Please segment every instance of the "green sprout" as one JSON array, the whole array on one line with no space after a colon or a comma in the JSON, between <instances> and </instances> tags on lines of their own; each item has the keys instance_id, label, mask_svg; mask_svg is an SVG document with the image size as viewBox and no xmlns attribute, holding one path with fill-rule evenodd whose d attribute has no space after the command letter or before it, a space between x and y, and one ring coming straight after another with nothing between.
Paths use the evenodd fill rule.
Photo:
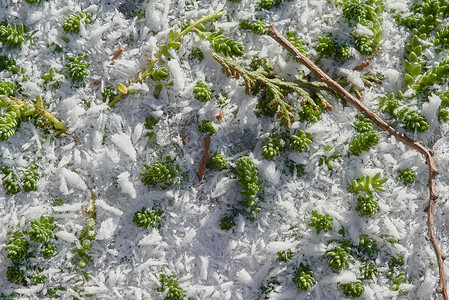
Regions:
<instances>
[{"instance_id":1,"label":"green sprout","mask_svg":"<svg viewBox=\"0 0 449 300\"><path fill-rule=\"evenodd\" d=\"M428 130L429 126L428 122L425 116L424 116L419 112L415 110L410 110L409 108L405 107L404 108L400 110L398 114L399 120L400 121L404 124L404 127L408 130L412 131L425 132Z\"/></svg>"},{"instance_id":2,"label":"green sprout","mask_svg":"<svg viewBox=\"0 0 449 300\"><path fill-rule=\"evenodd\" d=\"M77 14L73 13L72 13L68 16L67 20L64 21L63 26L62 25L64 31L68 33L79 33L80 31L81 23L84 26L91 23L91 19L92 15L90 12L85 13L81 12Z\"/></svg>"},{"instance_id":3,"label":"green sprout","mask_svg":"<svg viewBox=\"0 0 449 300\"><path fill-rule=\"evenodd\" d=\"M364 286L361 285L361 282L357 281L358 282L353 282L344 284L340 284L341 288L342 288L343 292L346 296L349 296L355 298L359 297L363 294L364 290Z\"/></svg>"},{"instance_id":4,"label":"green sprout","mask_svg":"<svg viewBox=\"0 0 449 300\"><path fill-rule=\"evenodd\" d=\"M316 48L322 57L326 57L328 58L335 57L342 61L349 59L352 55L350 48L348 44L339 45L336 39L331 36L324 36L318 37L318 41L320 42Z\"/></svg>"},{"instance_id":5,"label":"green sprout","mask_svg":"<svg viewBox=\"0 0 449 300\"><path fill-rule=\"evenodd\" d=\"M147 134L148 138L151 139L155 137L156 135L154 131L153 130L155 126L156 126L159 121L159 120L152 116L150 116L145 118L145 125L144 123L145 128L149 130L149 131Z\"/></svg>"},{"instance_id":6,"label":"green sprout","mask_svg":"<svg viewBox=\"0 0 449 300\"><path fill-rule=\"evenodd\" d=\"M6 272L7 280L12 283L19 284L24 282L26 278L26 274L24 270L18 265L14 265L8 267Z\"/></svg>"},{"instance_id":7,"label":"green sprout","mask_svg":"<svg viewBox=\"0 0 449 300\"><path fill-rule=\"evenodd\" d=\"M150 116L145 118L145 125L144 125L146 129L151 130L153 130L155 125L160 121L156 118L152 116Z\"/></svg>"},{"instance_id":8,"label":"green sprout","mask_svg":"<svg viewBox=\"0 0 449 300\"><path fill-rule=\"evenodd\" d=\"M7 26L3 25L0 26L0 41L3 45L9 47L7 48L11 48L18 45L19 49L22 50L23 44L26 38L25 34L26 32L25 26L21 23L18 27L16 24L10 25L12 24L7 24Z\"/></svg>"},{"instance_id":9,"label":"green sprout","mask_svg":"<svg viewBox=\"0 0 449 300\"><path fill-rule=\"evenodd\" d=\"M30 240L35 241L41 243L48 243L50 239L54 237L53 229L54 230L56 226L57 225L53 224L54 219L53 217L47 218L43 216L41 216L39 220L35 220L31 221L31 226L28 230L27 232L30 238Z\"/></svg>"},{"instance_id":10,"label":"green sprout","mask_svg":"<svg viewBox=\"0 0 449 300\"><path fill-rule=\"evenodd\" d=\"M102 97L103 101L107 103L113 100L116 96L115 90L114 87L110 86L106 86L103 91L102 93Z\"/></svg>"},{"instance_id":11,"label":"green sprout","mask_svg":"<svg viewBox=\"0 0 449 300\"><path fill-rule=\"evenodd\" d=\"M329 216L329 214L323 215L319 214L317 211L313 210L312 212L312 216L311 220L308 225L312 227L315 227L316 231L317 235L318 234L322 231L327 232L331 230L332 230L333 220L334 219Z\"/></svg>"},{"instance_id":12,"label":"green sprout","mask_svg":"<svg viewBox=\"0 0 449 300\"><path fill-rule=\"evenodd\" d=\"M363 55L368 55L372 54L375 50L375 45L373 40L370 36L366 35L360 35L356 36L352 36L354 37L354 47Z\"/></svg>"},{"instance_id":13,"label":"green sprout","mask_svg":"<svg viewBox=\"0 0 449 300\"><path fill-rule=\"evenodd\" d=\"M392 290L397 291L399 290L400 284L405 283L407 282L406 277L406 273L402 271L398 275L393 278L393 285L391 287Z\"/></svg>"},{"instance_id":14,"label":"green sprout","mask_svg":"<svg viewBox=\"0 0 449 300\"><path fill-rule=\"evenodd\" d=\"M72 251L78 255L77 259L78 259L77 263L80 269L84 269L91 260L92 262L92 258L89 252L96 235L95 227L96 225L96 210L95 201L96 197L93 193L91 196L92 208L86 212L89 214L89 218L86 219L85 225L80 234L78 238L82 247L72 250Z\"/></svg>"},{"instance_id":15,"label":"green sprout","mask_svg":"<svg viewBox=\"0 0 449 300\"><path fill-rule=\"evenodd\" d=\"M5 114L3 114L0 118L0 141L7 141L11 136L15 134L15 130L21 120L20 119L21 114L20 113L20 108L16 105L10 105L7 109Z\"/></svg>"},{"instance_id":16,"label":"green sprout","mask_svg":"<svg viewBox=\"0 0 449 300\"><path fill-rule=\"evenodd\" d=\"M416 175L414 171L409 168L404 169L398 170L399 178L404 184L410 184L414 182L416 178Z\"/></svg>"},{"instance_id":17,"label":"green sprout","mask_svg":"<svg viewBox=\"0 0 449 300\"><path fill-rule=\"evenodd\" d=\"M42 247L41 252L43 256L45 259L49 259L55 256L57 253L56 249L56 245L52 244L47 244Z\"/></svg>"},{"instance_id":18,"label":"green sprout","mask_svg":"<svg viewBox=\"0 0 449 300\"><path fill-rule=\"evenodd\" d=\"M374 146L378 144L380 140L380 134L376 131L367 131L369 132L364 132L357 136L354 136L350 144L349 145L349 150L351 154L359 156L363 151L368 151Z\"/></svg>"},{"instance_id":19,"label":"green sprout","mask_svg":"<svg viewBox=\"0 0 449 300\"><path fill-rule=\"evenodd\" d=\"M281 148L280 138L276 136L272 137L274 138L266 138L267 143L262 146L262 155L265 159L270 160L274 160L278 155L279 157L282 146Z\"/></svg>"},{"instance_id":20,"label":"green sprout","mask_svg":"<svg viewBox=\"0 0 449 300\"><path fill-rule=\"evenodd\" d=\"M260 0L257 4L257 5L259 8L268 10L272 8L274 4L275 0Z\"/></svg>"},{"instance_id":21,"label":"green sprout","mask_svg":"<svg viewBox=\"0 0 449 300\"><path fill-rule=\"evenodd\" d=\"M297 178L298 178L304 175L305 173L304 165L300 164L297 164L293 162L292 162L288 165L290 173L293 177L296 173Z\"/></svg>"},{"instance_id":22,"label":"green sprout","mask_svg":"<svg viewBox=\"0 0 449 300\"><path fill-rule=\"evenodd\" d=\"M308 104L302 106L302 110L298 111L299 120L303 122L315 123L321 120L321 110L319 109L314 109L312 105Z\"/></svg>"},{"instance_id":23,"label":"green sprout","mask_svg":"<svg viewBox=\"0 0 449 300\"><path fill-rule=\"evenodd\" d=\"M157 163L150 165L144 165L146 170L141 173L142 177L142 181L145 185L154 186L159 184L166 185L170 186L174 184L174 181L178 174L178 167L168 160L166 163Z\"/></svg>"},{"instance_id":24,"label":"green sprout","mask_svg":"<svg viewBox=\"0 0 449 300\"><path fill-rule=\"evenodd\" d=\"M344 1L342 7L342 12L344 17L349 20L357 22L357 23L362 22L367 18L368 13L368 9L366 4L357 0L351 0L347 1Z\"/></svg>"},{"instance_id":25,"label":"green sprout","mask_svg":"<svg viewBox=\"0 0 449 300\"><path fill-rule=\"evenodd\" d=\"M308 56L308 49L306 45L304 45L304 41L301 38L297 37L297 36L296 32L292 31L287 31L286 34L287 36L287 40L301 53L306 56Z\"/></svg>"},{"instance_id":26,"label":"green sprout","mask_svg":"<svg viewBox=\"0 0 449 300\"><path fill-rule=\"evenodd\" d=\"M356 210L360 213L361 216L369 218L374 216L377 212L378 208L378 202L374 200L372 195L367 196L369 197L358 197L357 202Z\"/></svg>"},{"instance_id":27,"label":"green sprout","mask_svg":"<svg viewBox=\"0 0 449 300\"><path fill-rule=\"evenodd\" d=\"M333 170L334 166L334 160L341 157L341 155L336 153L334 153L329 156L324 156L326 155L321 156L318 163L318 166L322 166L325 164L331 172ZM329 145L328 145L324 148L326 152L327 151L331 151L332 149L333 148Z\"/></svg>"},{"instance_id":28,"label":"green sprout","mask_svg":"<svg viewBox=\"0 0 449 300\"><path fill-rule=\"evenodd\" d=\"M39 168L34 164L30 164L30 169L25 172L23 182L23 187L26 192L35 191L37 191L37 180L39 179L39 175L36 169Z\"/></svg>"},{"instance_id":29,"label":"green sprout","mask_svg":"<svg viewBox=\"0 0 449 300\"><path fill-rule=\"evenodd\" d=\"M159 68L155 68L151 70L149 74L152 79L156 81L162 81L168 79L170 75L168 69L164 68L166 67L163 67Z\"/></svg>"},{"instance_id":30,"label":"green sprout","mask_svg":"<svg viewBox=\"0 0 449 300\"><path fill-rule=\"evenodd\" d=\"M172 275L168 276L164 274L160 274L160 275L159 279L161 286L157 288L158 293L159 292L163 292L167 290L168 290L164 298L164 300L181 300L184 298L185 294L182 289L179 285L179 282L175 280L175 275Z\"/></svg>"},{"instance_id":31,"label":"green sprout","mask_svg":"<svg viewBox=\"0 0 449 300\"><path fill-rule=\"evenodd\" d=\"M226 167L226 157L222 154L216 152L212 154L209 159L207 165L210 169L221 170L225 169Z\"/></svg>"},{"instance_id":32,"label":"green sprout","mask_svg":"<svg viewBox=\"0 0 449 300\"><path fill-rule=\"evenodd\" d=\"M350 46L346 43L344 44L339 46L337 53L337 58L342 61L345 61L351 58L352 54Z\"/></svg>"},{"instance_id":33,"label":"green sprout","mask_svg":"<svg viewBox=\"0 0 449 300\"><path fill-rule=\"evenodd\" d=\"M147 229L151 226L151 227L160 229L159 228L161 227L160 221L161 221L162 210L158 210L152 209L151 211L147 211L147 209L143 207L142 210L135 213L133 218L133 222L136 223L136 226L141 227Z\"/></svg>"},{"instance_id":34,"label":"green sprout","mask_svg":"<svg viewBox=\"0 0 449 300\"><path fill-rule=\"evenodd\" d=\"M439 31L435 33L434 45L435 47L439 47L442 49L448 50L449 48L449 26L445 26L444 28Z\"/></svg>"},{"instance_id":35,"label":"green sprout","mask_svg":"<svg viewBox=\"0 0 449 300\"><path fill-rule=\"evenodd\" d=\"M198 48L197 48L193 50L192 51L188 58L191 60L195 60L196 59L201 62L204 58L204 54L202 50Z\"/></svg>"},{"instance_id":36,"label":"green sprout","mask_svg":"<svg viewBox=\"0 0 449 300\"><path fill-rule=\"evenodd\" d=\"M57 199L54 199L51 205L54 206L62 206L64 203L64 199L60 198L55 198Z\"/></svg>"},{"instance_id":37,"label":"green sprout","mask_svg":"<svg viewBox=\"0 0 449 300\"><path fill-rule=\"evenodd\" d=\"M198 125L198 130L202 133L204 133L211 136L215 133L215 130L211 121L205 120L204 119L202 123L199 127Z\"/></svg>"},{"instance_id":38,"label":"green sprout","mask_svg":"<svg viewBox=\"0 0 449 300\"><path fill-rule=\"evenodd\" d=\"M357 247L360 252L367 255L371 255L377 251L377 244L375 240L370 238L365 234L363 234L359 236L359 244Z\"/></svg>"},{"instance_id":39,"label":"green sprout","mask_svg":"<svg viewBox=\"0 0 449 300\"><path fill-rule=\"evenodd\" d=\"M238 180L241 186L244 191L242 194L249 199L254 199L258 191L259 191L258 172L255 165L252 161L250 157L246 156L239 158L236 164L235 172Z\"/></svg>"},{"instance_id":40,"label":"green sprout","mask_svg":"<svg viewBox=\"0 0 449 300\"><path fill-rule=\"evenodd\" d=\"M1 169L4 175L2 178L2 183L3 187L6 191L6 194L17 194L21 189L17 181L17 175L13 172L12 168L10 168L6 166L2 166Z\"/></svg>"},{"instance_id":41,"label":"green sprout","mask_svg":"<svg viewBox=\"0 0 449 300\"><path fill-rule=\"evenodd\" d=\"M8 243L5 249L8 251L7 257L15 264L19 264L24 261L27 257L28 255L29 243L24 237L23 232L19 231L14 233L13 237L10 238Z\"/></svg>"},{"instance_id":42,"label":"green sprout","mask_svg":"<svg viewBox=\"0 0 449 300\"><path fill-rule=\"evenodd\" d=\"M293 256L293 251L292 253L291 249L286 249L288 250L280 251L278 253L278 261L281 262L286 262L290 260Z\"/></svg>"},{"instance_id":43,"label":"green sprout","mask_svg":"<svg viewBox=\"0 0 449 300\"><path fill-rule=\"evenodd\" d=\"M13 82L0 81L0 95L11 96L15 95L14 94L14 92L15 86Z\"/></svg>"},{"instance_id":44,"label":"green sprout","mask_svg":"<svg viewBox=\"0 0 449 300\"><path fill-rule=\"evenodd\" d=\"M373 277L378 277L378 271L375 264L373 263L372 263L368 265L366 264L362 264L359 268L362 279L366 280L370 280L375 278Z\"/></svg>"},{"instance_id":45,"label":"green sprout","mask_svg":"<svg viewBox=\"0 0 449 300\"><path fill-rule=\"evenodd\" d=\"M10 68L16 65L16 61L8 58L8 56L3 56L5 55L1 56L0 57L0 72L7 70L6 71L10 70Z\"/></svg>"},{"instance_id":46,"label":"green sprout","mask_svg":"<svg viewBox=\"0 0 449 300\"><path fill-rule=\"evenodd\" d=\"M43 270L39 268L35 270L34 269L34 274L31 275L31 279L28 274L28 276L31 280L31 284L33 285L42 284L44 283L46 278L48 278L44 275L39 275Z\"/></svg>"},{"instance_id":47,"label":"green sprout","mask_svg":"<svg viewBox=\"0 0 449 300\"><path fill-rule=\"evenodd\" d=\"M247 201L241 201L240 203L244 206L247 213L257 212L261 210L260 209L257 204L254 200L259 190L261 183L258 182L258 172L254 163L248 156L244 156L239 158L236 164L235 171L236 176L243 190L244 191L240 193L248 199Z\"/></svg>"},{"instance_id":48,"label":"green sprout","mask_svg":"<svg viewBox=\"0 0 449 300\"><path fill-rule=\"evenodd\" d=\"M251 29L255 34L262 35L266 33L267 31L267 25L265 24L265 20L257 20L251 24Z\"/></svg>"},{"instance_id":49,"label":"green sprout","mask_svg":"<svg viewBox=\"0 0 449 300\"><path fill-rule=\"evenodd\" d=\"M265 299L269 299L269 294L274 291L275 291L276 287L280 285L280 283L279 281L275 279L270 279L272 280L268 281L266 285L262 285L260 288L263 294L265 294Z\"/></svg>"},{"instance_id":50,"label":"green sprout","mask_svg":"<svg viewBox=\"0 0 449 300\"><path fill-rule=\"evenodd\" d=\"M315 283L315 279L313 277L313 273L308 266L306 266L301 263L299 267L295 270L294 278L293 279L299 289L303 291L307 291L311 289Z\"/></svg>"},{"instance_id":51,"label":"green sprout","mask_svg":"<svg viewBox=\"0 0 449 300\"><path fill-rule=\"evenodd\" d=\"M309 150L309 146L312 142L312 134L308 133L305 133L305 132L301 130L295 134L290 136L290 142L289 146L294 150L300 152L307 151Z\"/></svg>"},{"instance_id":52,"label":"green sprout","mask_svg":"<svg viewBox=\"0 0 449 300\"><path fill-rule=\"evenodd\" d=\"M402 123L407 130L412 131L424 132L428 130L429 126L427 119L420 112L411 109L407 107L399 108L399 100L403 99L403 94L400 92L398 92L398 96L396 98L392 92L388 97L384 96L379 99L380 107L382 112L386 112L395 118Z\"/></svg>"},{"instance_id":53,"label":"green sprout","mask_svg":"<svg viewBox=\"0 0 449 300\"><path fill-rule=\"evenodd\" d=\"M369 132L373 130L373 125L371 121L367 118L362 115L363 114L357 114L356 117L357 121L354 122L354 129L358 132L360 133Z\"/></svg>"},{"instance_id":54,"label":"green sprout","mask_svg":"<svg viewBox=\"0 0 449 300\"><path fill-rule=\"evenodd\" d=\"M193 90L194 95L195 99L196 99L202 102L206 102L210 100L211 100L211 94L212 94L211 90L207 84L203 82L198 81L195 86Z\"/></svg>"},{"instance_id":55,"label":"green sprout","mask_svg":"<svg viewBox=\"0 0 449 300\"><path fill-rule=\"evenodd\" d=\"M57 89L60 87L60 82L55 79L55 74L56 76L57 72L53 67L50 67L49 72L41 76L41 80L42 78L44 80L44 84L47 84L53 82L51 85L52 88Z\"/></svg>"},{"instance_id":56,"label":"green sprout","mask_svg":"<svg viewBox=\"0 0 449 300\"><path fill-rule=\"evenodd\" d=\"M90 63L83 61L89 56L80 54L77 57L71 56L68 57L69 62L65 65L67 69L67 72L74 82L81 82L89 75L89 71L87 69L90 65Z\"/></svg>"},{"instance_id":57,"label":"green sprout","mask_svg":"<svg viewBox=\"0 0 449 300\"><path fill-rule=\"evenodd\" d=\"M212 48L218 53L220 53L226 56L239 56L237 57L243 56L245 49L242 44L224 36L223 34L217 31L218 32L203 32L199 33L199 37L210 42Z\"/></svg>"},{"instance_id":58,"label":"green sprout","mask_svg":"<svg viewBox=\"0 0 449 300\"><path fill-rule=\"evenodd\" d=\"M435 84L442 84L446 83L449 76L449 58L441 61L435 66L424 74L419 77L416 82L413 86L413 88L419 91L424 89L425 87L429 87Z\"/></svg>"},{"instance_id":59,"label":"green sprout","mask_svg":"<svg viewBox=\"0 0 449 300\"><path fill-rule=\"evenodd\" d=\"M318 37L318 41L321 43L315 49L324 57L332 57L338 53L339 47L339 46L336 40L331 37L324 36L322 37Z\"/></svg>"},{"instance_id":60,"label":"green sprout","mask_svg":"<svg viewBox=\"0 0 449 300\"><path fill-rule=\"evenodd\" d=\"M380 173L376 173L374 177L372 177L368 175L366 175L360 178L354 180L352 185L348 188L349 191L356 194L362 191L367 192L365 193L372 194L374 190L374 189L383 192L386 190L381 186L389 179L386 177L381 177L381 173L379 172Z\"/></svg>"},{"instance_id":61,"label":"green sprout","mask_svg":"<svg viewBox=\"0 0 449 300\"><path fill-rule=\"evenodd\" d=\"M224 217L220 220L220 228L223 230L229 230L236 225L235 220L234 221L235 217L233 215L229 215Z\"/></svg>"},{"instance_id":62,"label":"green sprout","mask_svg":"<svg viewBox=\"0 0 449 300\"><path fill-rule=\"evenodd\" d=\"M347 253L351 252L349 247L340 248L342 247L338 246L330 250L326 251L326 254L329 258L328 263L331 268L332 269L337 272L339 272L349 265L348 261L349 260L347 259L352 257Z\"/></svg>"}]
</instances>

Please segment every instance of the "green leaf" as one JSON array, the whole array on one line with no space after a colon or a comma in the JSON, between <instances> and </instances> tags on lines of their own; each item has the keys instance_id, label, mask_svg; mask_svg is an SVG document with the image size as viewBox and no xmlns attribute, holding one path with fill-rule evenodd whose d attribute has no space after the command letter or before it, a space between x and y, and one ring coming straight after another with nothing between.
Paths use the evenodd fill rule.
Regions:
<instances>
[{"instance_id":1,"label":"green leaf","mask_svg":"<svg viewBox=\"0 0 449 300\"><path fill-rule=\"evenodd\" d=\"M128 92L128 88L123 84L118 84L118 90L123 94L127 94Z\"/></svg>"},{"instance_id":2,"label":"green leaf","mask_svg":"<svg viewBox=\"0 0 449 300\"><path fill-rule=\"evenodd\" d=\"M175 40L175 35L173 30L174 29L170 30L169 35L169 42L174 42Z\"/></svg>"},{"instance_id":3,"label":"green leaf","mask_svg":"<svg viewBox=\"0 0 449 300\"><path fill-rule=\"evenodd\" d=\"M411 72L413 68L413 64L408 61L409 60L404 60L403 63L404 61L404 66L407 73L411 73Z\"/></svg>"},{"instance_id":4,"label":"green leaf","mask_svg":"<svg viewBox=\"0 0 449 300\"><path fill-rule=\"evenodd\" d=\"M421 45L415 47L413 52L418 56L421 55L422 51L423 50Z\"/></svg>"},{"instance_id":5,"label":"green leaf","mask_svg":"<svg viewBox=\"0 0 449 300\"><path fill-rule=\"evenodd\" d=\"M418 58L416 54L413 52L412 51L409 55L409 61L414 63L417 62L418 62Z\"/></svg>"},{"instance_id":6,"label":"green leaf","mask_svg":"<svg viewBox=\"0 0 449 300\"><path fill-rule=\"evenodd\" d=\"M415 82L414 77L410 76L412 75L406 74L405 75L405 85L408 86L414 82L414 80Z\"/></svg>"},{"instance_id":7,"label":"green leaf","mask_svg":"<svg viewBox=\"0 0 449 300\"><path fill-rule=\"evenodd\" d=\"M178 50L180 47L181 43L179 42L171 42L166 45L170 48L174 48L172 49Z\"/></svg>"},{"instance_id":8,"label":"green leaf","mask_svg":"<svg viewBox=\"0 0 449 300\"><path fill-rule=\"evenodd\" d=\"M414 66L410 73L411 73L412 76L416 76L420 74L421 70L421 66L422 65L418 64Z\"/></svg>"},{"instance_id":9,"label":"green leaf","mask_svg":"<svg viewBox=\"0 0 449 300\"><path fill-rule=\"evenodd\" d=\"M414 35L411 42L413 48L414 48L420 45L420 42L418 36Z\"/></svg>"}]
</instances>

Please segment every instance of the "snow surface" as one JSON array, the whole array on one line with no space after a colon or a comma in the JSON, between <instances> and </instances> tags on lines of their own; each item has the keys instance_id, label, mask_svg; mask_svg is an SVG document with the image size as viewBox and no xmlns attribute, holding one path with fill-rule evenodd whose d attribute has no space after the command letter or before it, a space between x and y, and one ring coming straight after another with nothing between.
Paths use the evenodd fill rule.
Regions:
<instances>
[{"instance_id":1,"label":"snow surface","mask_svg":"<svg viewBox=\"0 0 449 300\"><path fill-rule=\"evenodd\" d=\"M269 57L278 73L293 78L298 69L305 70L270 38L237 29L240 20L261 18L274 23L280 32L294 29L307 45L313 58L318 37L330 32L342 39L349 39L349 29L334 1L316 0L283 1L280 7L269 11L257 10L256 1L174 1L88 0L43 1L41 5L29 5L25 1L1 0L0 5L0 20L26 24L33 37L33 43L26 42L22 51L1 49L0 55L11 55L19 65L26 67L29 80L23 87L30 98L41 94L49 110L66 124L71 135L54 136L25 122L9 141L0 143L1 163L23 172L32 161L37 164L41 175L36 192L8 195L0 188L0 294L20 293L26 299L44 298L46 289L62 286L61 299L163 299L164 295L157 291L159 273L174 274L188 297L195 299L264 299L259 287L275 277L281 284L269 295L270 299L344 299L338 283L352 282L359 277L359 263L352 259L343 273L333 273L326 262L325 252L334 245L330 240L341 238L337 232L343 225L347 231L345 238L357 244L359 234L366 234L375 239L381 249L379 265L390 256L404 255L408 283L401 285L403 299L436 299L435 289L438 279L435 255L426 235L427 167L420 155L383 133L381 142L372 150L358 157L346 156L349 141L355 133L352 124L356 111L331 99L334 111L323 114L323 119L316 124L294 123L292 128L311 132L314 138L310 151L301 153L287 152L285 158L305 165L305 175L299 178L290 175L284 157L272 162L262 159L261 152L264 139L280 123L270 118L258 119L253 113L258 98L246 95L240 82L226 77L221 68L210 56L208 44L193 34L184 37L180 48L167 63L173 85L162 89L159 99L153 97L154 84L151 80L133 88L143 91L122 100L111 110L103 103L101 93L105 86L129 82L147 63L144 53L151 57L167 39L169 30L186 21L222 10L229 16L216 21L214 26L245 45L247 54L238 61L247 66L253 54ZM45 283L27 287L10 284L4 273L11 263L4 248L8 240L8 232L26 228L30 221L42 215L55 217L58 254L44 265ZM217 132L212 137L211 150L223 153L232 164L242 155L250 155L258 166L264 200L253 222L238 214L234 230L221 231L219 221L242 198L238 183L229 172L207 170L204 181L198 182L196 174L202 151L202 135L197 129L203 120L211 120ZM387 0L384 16L382 52L374 57L367 71L384 73L386 78L382 86L365 89L363 102L378 111L376 97L383 93L396 91L402 86L404 49L409 33L397 25L389 10L406 11L410 1ZM422 110L432 125L428 133L413 136L435 151L435 159L440 172L436 183L441 196L436 205L437 237L444 252L449 252L448 225L449 158L448 125L436 122L439 97L433 96ZM386 192L378 193L379 213L369 220L360 217L355 210L356 198L346 191L354 178L379 172L388 177ZM80 246L78 238L88 216L81 212L90 206L92 193L97 196L96 235L91 252L93 260L85 269L93 277L84 283L74 261L73 249ZM143 185L140 180L143 165L165 160L170 155L186 176L179 185L167 190L160 190ZM52 67L61 71L67 62L67 55L87 53L90 73L83 86L72 84L69 79L61 81L61 88L54 90L43 84L41 77ZM351 70L366 59L355 52L355 56L344 64L323 58L318 65L332 76L344 75L354 85L363 86L359 73ZM161 229L142 230L131 221L135 211L155 205L164 210ZM395 299L399 294L389 288L392 283L384 275L365 283L364 299ZM93 13L92 23L81 30L80 34L65 34L61 27L68 14L84 10ZM215 94L223 93L227 98L225 106L215 102L201 103L194 98L192 90L197 80L208 80ZM317 284L308 292L300 292L291 278L300 263L306 263L313 271ZM318 235L309 225L312 209L334 218L333 230ZM334 152L344 154L332 172L318 163L326 145L332 145ZM397 170L409 167L417 172L416 183L403 186L397 178ZM149 115L160 120L154 129L156 141L148 141L144 124ZM200 47L206 58L201 62L188 60L191 49ZM289 262L278 262L277 252L290 249L295 253ZM144 8L145 18L141 19L131 16L135 6ZM392 244L379 236L384 234L396 237L400 243ZM123 54L111 65L111 57L122 46ZM64 206L52 207L55 198L64 198ZM53 42L63 47L63 53L54 52ZM220 121L215 118L220 111L224 116ZM7 80L5 72L1 72L0 80ZM63 35L70 40L67 45L62 39ZM436 59L434 53L429 53L429 59ZM385 263L380 271L387 272Z\"/></svg>"}]
</instances>

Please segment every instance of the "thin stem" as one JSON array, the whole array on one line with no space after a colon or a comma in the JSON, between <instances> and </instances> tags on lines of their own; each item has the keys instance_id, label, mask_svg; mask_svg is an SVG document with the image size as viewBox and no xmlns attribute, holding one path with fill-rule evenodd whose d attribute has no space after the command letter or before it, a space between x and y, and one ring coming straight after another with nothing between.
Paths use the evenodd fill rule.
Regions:
<instances>
[{"instance_id":1,"label":"thin stem","mask_svg":"<svg viewBox=\"0 0 449 300\"><path fill-rule=\"evenodd\" d=\"M171 48L173 48L173 44L181 42L181 38L191 32L194 28L202 23L215 19L223 15L223 11L209 15L205 16L194 22L187 27L187 28L180 32L175 34L173 41L170 41L163 46L154 56L154 59L150 59L148 65L144 71L138 71L136 80L129 85L135 82L140 83L149 76L149 75L157 61ZM119 91L119 94L108 104L111 109L116 103L127 95Z\"/></svg>"},{"instance_id":2,"label":"thin stem","mask_svg":"<svg viewBox=\"0 0 449 300\"><path fill-rule=\"evenodd\" d=\"M429 198L428 203L425 208L427 215L428 238L432 244L436 255L439 269L439 282L436 292L441 293L444 299L448 300L447 285L444 268L444 262L445 256L439 247L436 238L434 218L434 208L436 199L439 197L436 189L435 178L438 173L432 152L424 146L422 142L413 140L404 134L400 133L390 126L376 114L363 105L362 103L348 92L341 86L320 69L309 59L303 55L286 39L275 29L272 23L266 33L290 52L298 61L304 65L333 90L345 101L351 104L363 114L375 123L378 127L392 135L399 141L416 150L424 156L425 156L428 167L429 173L428 185L429 189Z\"/></svg>"},{"instance_id":3,"label":"thin stem","mask_svg":"<svg viewBox=\"0 0 449 300\"><path fill-rule=\"evenodd\" d=\"M111 102L109 102L108 106L111 108L119 101L124 94L120 92L119 93Z\"/></svg>"},{"instance_id":4,"label":"thin stem","mask_svg":"<svg viewBox=\"0 0 449 300\"><path fill-rule=\"evenodd\" d=\"M37 113L37 115L44 117L48 120L47 122L51 124L58 130L63 133L67 132L67 128L65 125L49 112L42 107L41 108L40 103L37 104L29 100L21 100L17 98L10 96L6 98L9 99L9 103L15 102L17 105L22 106L28 104L33 106Z\"/></svg>"},{"instance_id":5,"label":"thin stem","mask_svg":"<svg viewBox=\"0 0 449 300\"><path fill-rule=\"evenodd\" d=\"M189 33L199 25L202 23L215 19L223 15L223 12L219 12L209 15L205 16L201 18L195 22L191 24L185 29L179 33L176 33L174 40L174 42L180 42L182 37L188 34ZM170 43L167 43L158 51L154 57L154 59L150 61L150 63L146 69L142 72L141 77L142 80L146 78L156 62L156 61L160 59L164 53L165 53L171 48Z\"/></svg>"}]
</instances>

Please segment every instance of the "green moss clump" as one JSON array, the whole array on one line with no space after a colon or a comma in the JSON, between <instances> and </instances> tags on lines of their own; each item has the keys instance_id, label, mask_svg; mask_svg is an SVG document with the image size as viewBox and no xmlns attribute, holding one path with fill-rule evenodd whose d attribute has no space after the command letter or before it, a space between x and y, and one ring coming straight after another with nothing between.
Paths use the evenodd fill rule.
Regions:
<instances>
[{"instance_id":1,"label":"green moss clump","mask_svg":"<svg viewBox=\"0 0 449 300\"><path fill-rule=\"evenodd\" d=\"M64 31L68 33L74 33L78 34L80 31L81 23L84 26L91 23L91 19L92 15L91 13L85 13L81 12L77 14L73 13L68 16L67 20L64 21L63 26L62 26Z\"/></svg>"},{"instance_id":2,"label":"green moss clump","mask_svg":"<svg viewBox=\"0 0 449 300\"><path fill-rule=\"evenodd\" d=\"M160 229L159 228L161 227L160 221L161 221L162 210L157 210L153 209L150 211L143 207L141 211L136 212L133 217L133 221L136 225L137 227L141 227L147 229L151 226L151 227Z\"/></svg>"},{"instance_id":3,"label":"green moss clump","mask_svg":"<svg viewBox=\"0 0 449 300\"><path fill-rule=\"evenodd\" d=\"M80 54L79 55L75 57L70 55L67 59L70 61L65 65L68 73L72 80L72 81L77 82L82 82L89 74L89 70L87 69L91 64L87 62L83 61L89 56Z\"/></svg>"},{"instance_id":4,"label":"green moss clump","mask_svg":"<svg viewBox=\"0 0 449 300\"><path fill-rule=\"evenodd\" d=\"M211 100L212 91L206 83L198 81L195 86L193 90L194 95L195 99L196 99L202 102L206 102L210 100Z\"/></svg>"}]
</instances>

